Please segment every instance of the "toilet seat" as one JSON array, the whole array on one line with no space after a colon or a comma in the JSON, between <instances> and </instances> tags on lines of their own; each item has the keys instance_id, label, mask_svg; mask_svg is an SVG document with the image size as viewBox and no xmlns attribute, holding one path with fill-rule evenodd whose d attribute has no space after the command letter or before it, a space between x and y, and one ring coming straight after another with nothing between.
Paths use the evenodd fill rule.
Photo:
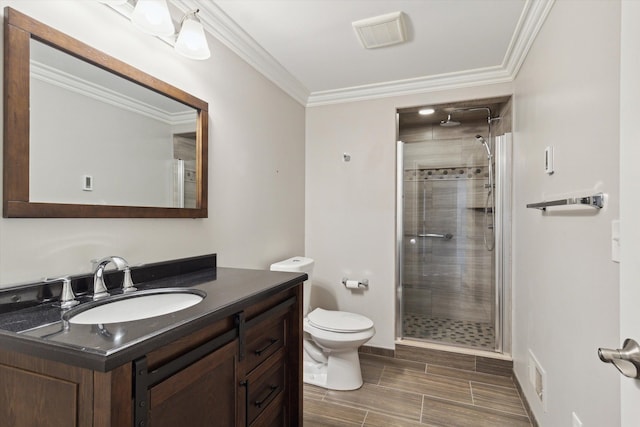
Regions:
<instances>
[{"instance_id":1,"label":"toilet seat","mask_svg":"<svg viewBox=\"0 0 640 427\"><path fill-rule=\"evenodd\" d=\"M303 331L309 334L312 339L328 340L337 343L352 343L357 341L370 339L375 333L375 328L373 327L363 331L357 332L336 332L318 328L312 325L308 318L305 318L303 322Z\"/></svg>"},{"instance_id":2,"label":"toilet seat","mask_svg":"<svg viewBox=\"0 0 640 427\"><path fill-rule=\"evenodd\" d=\"M345 333L351 333L367 331L373 327L373 321L367 317L354 313L339 311L325 310L321 308L317 308L307 315L308 323L315 328L330 332Z\"/></svg>"}]
</instances>

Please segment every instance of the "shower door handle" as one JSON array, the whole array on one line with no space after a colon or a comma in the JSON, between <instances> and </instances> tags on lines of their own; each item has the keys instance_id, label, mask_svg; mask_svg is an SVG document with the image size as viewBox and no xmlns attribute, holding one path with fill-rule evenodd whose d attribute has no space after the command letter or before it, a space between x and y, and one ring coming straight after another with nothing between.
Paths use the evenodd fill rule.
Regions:
<instances>
[{"instance_id":1,"label":"shower door handle","mask_svg":"<svg viewBox=\"0 0 640 427\"><path fill-rule=\"evenodd\" d=\"M418 234L417 237L424 237L437 238L441 238L447 240L451 240L453 237L453 235L449 233L443 234L430 233L426 233L424 234Z\"/></svg>"}]
</instances>

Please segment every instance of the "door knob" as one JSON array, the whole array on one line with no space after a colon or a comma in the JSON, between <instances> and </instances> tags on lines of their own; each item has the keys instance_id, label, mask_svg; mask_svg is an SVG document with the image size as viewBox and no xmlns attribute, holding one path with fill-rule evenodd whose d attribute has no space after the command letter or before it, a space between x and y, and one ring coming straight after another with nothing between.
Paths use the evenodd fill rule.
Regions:
<instances>
[{"instance_id":1,"label":"door knob","mask_svg":"<svg viewBox=\"0 0 640 427\"><path fill-rule=\"evenodd\" d=\"M622 349L612 349L598 348L598 355L601 360L606 363L611 363L624 375L631 378L640 378L640 345L632 339L627 338L624 342Z\"/></svg>"}]
</instances>

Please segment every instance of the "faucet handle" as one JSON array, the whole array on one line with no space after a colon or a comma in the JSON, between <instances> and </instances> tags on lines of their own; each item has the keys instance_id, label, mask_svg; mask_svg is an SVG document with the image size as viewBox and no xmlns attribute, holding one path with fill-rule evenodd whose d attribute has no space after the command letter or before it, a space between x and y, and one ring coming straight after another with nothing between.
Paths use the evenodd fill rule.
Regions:
<instances>
[{"instance_id":1,"label":"faucet handle","mask_svg":"<svg viewBox=\"0 0 640 427\"><path fill-rule=\"evenodd\" d=\"M69 275L55 278L43 278L44 283L49 283L53 282L62 281L63 285L60 299L61 303L61 308L65 309L70 308L80 303L76 300L71 285L71 280Z\"/></svg>"},{"instance_id":2,"label":"faucet handle","mask_svg":"<svg viewBox=\"0 0 640 427\"><path fill-rule=\"evenodd\" d=\"M131 271L129 267L124 268L123 288L123 292L129 292L136 291L137 289L134 285L131 276Z\"/></svg>"}]
</instances>

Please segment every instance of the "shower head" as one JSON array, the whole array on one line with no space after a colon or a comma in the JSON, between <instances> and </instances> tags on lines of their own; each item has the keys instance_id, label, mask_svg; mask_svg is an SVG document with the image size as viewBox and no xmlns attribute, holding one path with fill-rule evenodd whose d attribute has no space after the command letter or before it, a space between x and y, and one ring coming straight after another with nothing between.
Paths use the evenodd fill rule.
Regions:
<instances>
[{"instance_id":1,"label":"shower head","mask_svg":"<svg viewBox=\"0 0 640 427\"><path fill-rule=\"evenodd\" d=\"M452 127L460 125L460 122L454 121L451 120L451 114L448 114L447 120L445 122L444 120L440 122L440 125L444 127Z\"/></svg>"},{"instance_id":2,"label":"shower head","mask_svg":"<svg viewBox=\"0 0 640 427\"><path fill-rule=\"evenodd\" d=\"M485 138L480 135L476 135L475 137L477 141L483 144L487 152L487 155L490 160L492 156L492 154L488 143L485 139Z\"/></svg>"}]
</instances>

